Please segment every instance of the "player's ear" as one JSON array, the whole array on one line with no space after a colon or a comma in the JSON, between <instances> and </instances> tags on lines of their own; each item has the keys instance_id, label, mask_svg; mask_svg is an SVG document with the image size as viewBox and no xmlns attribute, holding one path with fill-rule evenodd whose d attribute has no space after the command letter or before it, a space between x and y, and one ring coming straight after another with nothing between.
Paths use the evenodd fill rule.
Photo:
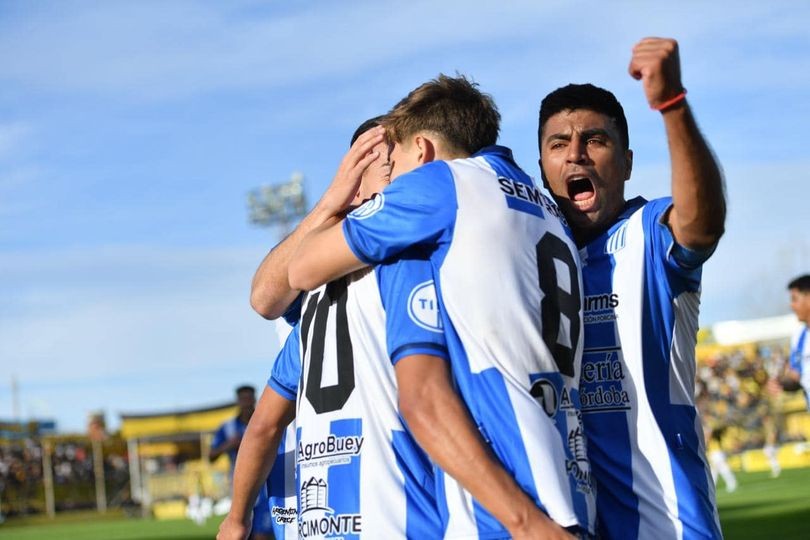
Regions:
<instances>
[{"instance_id":1,"label":"player's ear","mask_svg":"<svg viewBox=\"0 0 810 540\"><path fill-rule=\"evenodd\" d=\"M434 143L431 139L421 135L417 135L414 141L418 149L418 162L421 164L432 162L436 159L436 148Z\"/></svg>"},{"instance_id":2,"label":"player's ear","mask_svg":"<svg viewBox=\"0 0 810 540\"><path fill-rule=\"evenodd\" d=\"M626 181L630 179L632 171L633 161L633 151L629 149L625 152L625 168L626 166L625 176L624 180Z\"/></svg>"}]
</instances>

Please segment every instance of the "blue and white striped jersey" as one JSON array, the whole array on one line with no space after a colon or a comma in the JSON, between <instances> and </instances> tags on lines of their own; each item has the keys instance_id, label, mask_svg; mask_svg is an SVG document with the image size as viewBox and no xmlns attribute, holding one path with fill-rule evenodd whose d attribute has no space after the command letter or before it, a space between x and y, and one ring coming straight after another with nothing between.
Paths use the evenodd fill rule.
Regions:
<instances>
[{"instance_id":1,"label":"blue and white striped jersey","mask_svg":"<svg viewBox=\"0 0 810 540\"><path fill-rule=\"evenodd\" d=\"M274 537L278 540L298 540L297 505L297 484L295 474L295 453L296 445L295 424L294 420L286 429L281 439L274 463L266 481L266 487L268 502L268 508L273 530ZM283 347L276 358L274 363L299 362L299 348L298 334L291 331L297 322L291 327L277 319L276 330L280 339L284 339Z\"/></svg>"},{"instance_id":2,"label":"blue and white striped jersey","mask_svg":"<svg viewBox=\"0 0 810 540\"><path fill-rule=\"evenodd\" d=\"M810 330L805 324L800 330L796 332L791 341L790 367L799 373L800 377L800 383L804 391L809 411L810 409Z\"/></svg>"},{"instance_id":3,"label":"blue and white striped jersey","mask_svg":"<svg viewBox=\"0 0 810 540\"><path fill-rule=\"evenodd\" d=\"M411 259L354 273L310 292L304 300L301 321L297 328L302 355L296 361L277 362L269 384L283 396L297 400L297 450L296 459L299 494L299 533L302 538L441 538L440 520L435 497L433 465L406 430L398 412L395 371L388 351L395 357L404 350L447 357L444 335L433 314L422 303L434 296L430 265L423 260ZM415 314L389 320L386 315L400 311Z\"/></svg>"},{"instance_id":4,"label":"blue and white striped jersey","mask_svg":"<svg viewBox=\"0 0 810 540\"><path fill-rule=\"evenodd\" d=\"M295 455L296 443L294 422L285 431L280 443L276 458L266 483L269 513L271 518L274 537L278 540L298 540L297 505L297 484L295 474Z\"/></svg>"},{"instance_id":5,"label":"blue and white striped jersey","mask_svg":"<svg viewBox=\"0 0 810 540\"><path fill-rule=\"evenodd\" d=\"M372 265L400 255L414 244L428 250L434 270L440 317L445 330L453 373L459 390L482 435L517 482L552 519L563 526L593 529L594 503L579 404L579 383L582 340L581 279L577 251L554 205L515 164L508 148L488 147L469 159L431 162L395 180L382 194L348 216L343 226L347 243L358 258ZM477 535L483 538L507 537L507 530L466 493L453 489L442 475L438 486L447 536Z\"/></svg>"},{"instance_id":6,"label":"blue and white striped jersey","mask_svg":"<svg viewBox=\"0 0 810 540\"><path fill-rule=\"evenodd\" d=\"M662 217L671 205L670 197L648 202L638 197L628 202L624 212L612 227L581 250L585 296L585 342L580 393L591 462L598 489L597 506L598 531L606 539L668 539L721 538L715 502L714 486L706 459L701 423L694 403L695 352L702 259L694 260L690 268L679 265L678 249Z\"/></svg>"}]
</instances>

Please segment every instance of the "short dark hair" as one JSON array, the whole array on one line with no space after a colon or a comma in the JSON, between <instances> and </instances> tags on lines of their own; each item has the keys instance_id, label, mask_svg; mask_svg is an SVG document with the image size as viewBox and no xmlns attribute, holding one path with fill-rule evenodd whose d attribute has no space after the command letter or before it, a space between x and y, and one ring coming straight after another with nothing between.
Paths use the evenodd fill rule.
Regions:
<instances>
[{"instance_id":1,"label":"short dark hair","mask_svg":"<svg viewBox=\"0 0 810 540\"><path fill-rule=\"evenodd\" d=\"M793 279L788 285L788 290L795 289L803 293L810 292L810 274L806 274Z\"/></svg>"},{"instance_id":2,"label":"short dark hair","mask_svg":"<svg viewBox=\"0 0 810 540\"><path fill-rule=\"evenodd\" d=\"M251 385L247 384L237 387L235 391L236 395L238 395L245 392L250 392L254 394L255 396L255 387Z\"/></svg>"},{"instance_id":3,"label":"short dark hair","mask_svg":"<svg viewBox=\"0 0 810 540\"><path fill-rule=\"evenodd\" d=\"M384 115L380 115L369 119L362 123L355 131L351 139L350 144L350 148L360 136L367 131L375 127L382 125L382 120L384 119Z\"/></svg>"},{"instance_id":4,"label":"short dark hair","mask_svg":"<svg viewBox=\"0 0 810 540\"><path fill-rule=\"evenodd\" d=\"M539 113L538 140L538 145L542 153L542 134L544 126L551 117L560 112L582 109L588 110L603 114L614 120L619 131L625 151L629 149L629 135L627 122L623 108L612 92L591 84L570 84L553 91L542 100Z\"/></svg>"},{"instance_id":5,"label":"short dark hair","mask_svg":"<svg viewBox=\"0 0 810 540\"><path fill-rule=\"evenodd\" d=\"M395 142L401 142L408 137L422 131L434 132L443 138L450 150L472 155L484 147L496 144L498 138L500 123L500 115L492 97L480 91L477 84L460 75L453 77L441 74L437 78L423 84L412 91L389 112L384 121L389 139Z\"/></svg>"}]
</instances>

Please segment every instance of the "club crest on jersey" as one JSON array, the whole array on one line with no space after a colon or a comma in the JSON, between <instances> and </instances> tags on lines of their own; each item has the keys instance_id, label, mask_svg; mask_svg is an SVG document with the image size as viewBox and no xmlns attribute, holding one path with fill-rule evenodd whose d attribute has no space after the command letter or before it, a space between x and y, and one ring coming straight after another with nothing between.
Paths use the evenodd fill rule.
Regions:
<instances>
[{"instance_id":1,"label":"club crest on jersey","mask_svg":"<svg viewBox=\"0 0 810 540\"><path fill-rule=\"evenodd\" d=\"M624 248L626 243L627 223L625 222L621 227L612 234L609 237L605 245L605 253L610 254L614 253Z\"/></svg>"},{"instance_id":2,"label":"club crest on jersey","mask_svg":"<svg viewBox=\"0 0 810 540\"><path fill-rule=\"evenodd\" d=\"M443 325L440 316L434 281L432 280L417 285L410 293L408 301L408 314L410 319L418 326L427 330L439 333L443 332Z\"/></svg>"},{"instance_id":3,"label":"club crest on jersey","mask_svg":"<svg viewBox=\"0 0 810 540\"><path fill-rule=\"evenodd\" d=\"M372 197L347 215L348 218L358 220L362 220L372 216L381 210L384 206L384 197L383 193L375 193Z\"/></svg>"}]
</instances>

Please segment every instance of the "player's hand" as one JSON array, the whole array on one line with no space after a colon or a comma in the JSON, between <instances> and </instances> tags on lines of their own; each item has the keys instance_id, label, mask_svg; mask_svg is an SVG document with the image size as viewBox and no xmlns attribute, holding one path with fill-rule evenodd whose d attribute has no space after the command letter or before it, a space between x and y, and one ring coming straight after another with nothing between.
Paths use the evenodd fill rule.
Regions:
<instances>
[{"instance_id":1,"label":"player's hand","mask_svg":"<svg viewBox=\"0 0 810 540\"><path fill-rule=\"evenodd\" d=\"M217 540L245 540L249 537L250 531L250 525L231 517L233 516L229 513L220 525L216 539Z\"/></svg>"},{"instance_id":2,"label":"player's hand","mask_svg":"<svg viewBox=\"0 0 810 540\"><path fill-rule=\"evenodd\" d=\"M552 520L544 513L537 509L521 527L508 530L514 540L576 540L576 537Z\"/></svg>"},{"instance_id":3,"label":"player's hand","mask_svg":"<svg viewBox=\"0 0 810 540\"><path fill-rule=\"evenodd\" d=\"M380 151L373 148L384 140L384 127L378 126L365 132L358 138L344 157L332 182L320 200L318 206L329 215L335 216L344 212L352 203L358 191L363 173L372 163L380 157Z\"/></svg>"},{"instance_id":4,"label":"player's hand","mask_svg":"<svg viewBox=\"0 0 810 540\"><path fill-rule=\"evenodd\" d=\"M637 80L641 80L646 97L650 106L656 108L684 91L681 80L678 44L674 39L649 37L641 40L634 46L628 70L631 76Z\"/></svg>"}]
</instances>

